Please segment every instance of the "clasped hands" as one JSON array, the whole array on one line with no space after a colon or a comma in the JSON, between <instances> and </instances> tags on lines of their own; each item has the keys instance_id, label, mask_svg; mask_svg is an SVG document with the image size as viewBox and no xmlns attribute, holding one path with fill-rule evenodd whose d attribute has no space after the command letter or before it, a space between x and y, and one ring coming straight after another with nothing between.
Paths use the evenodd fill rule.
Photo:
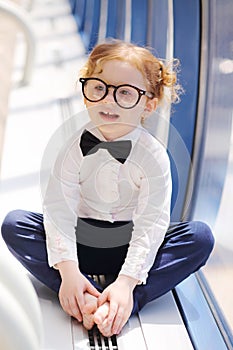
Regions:
<instances>
[{"instance_id":1,"label":"clasped hands","mask_svg":"<svg viewBox=\"0 0 233 350\"><path fill-rule=\"evenodd\" d=\"M136 279L123 275L119 275L115 281L111 284L101 293L83 276L74 262L61 262L58 267L62 278L59 294L60 303L64 311L71 316L75 317L79 322L83 322L83 324L86 329L91 329L95 323L99 330L104 336L108 337L114 334L119 334L125 324L128 320L131 314L133 306L133 291L138 282Z\"/></svg>"}]
</instances>

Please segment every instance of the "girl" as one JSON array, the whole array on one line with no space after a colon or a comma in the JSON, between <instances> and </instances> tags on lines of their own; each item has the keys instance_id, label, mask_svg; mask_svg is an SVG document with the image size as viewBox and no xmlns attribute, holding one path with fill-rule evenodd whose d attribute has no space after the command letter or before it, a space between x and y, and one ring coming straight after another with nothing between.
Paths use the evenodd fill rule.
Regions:
<instances>
[{"instance_id":1,"label":"girl","mask_svg":"<svg viewBox=\"0 0 233 350\"><path fill-rule=\"evenodd\" d=\"M84 326L89 329L96 323L103 335L108 336L119 333L131 314L138 312L144 305L175 287L181 281L205 264L213 247L213 238L209 228L202 222L184 222L170 225L171 178L168 156L162 145L142 127L141 123L154 111L164 97L164 87L170 88L172 101L176 101L178 88L175 72L168 69L146 49L119 40L98 45L94 48L81 74L82 91L90 122L77 132L61 151L52 170L43 206L44 210L43 215L19 210L9 213L2 224L2 235L9 249L34 276L59 294L60 303L65 312L83 322ZM94 274L105 275L107 279L112 278L104 289L89 276Z\"/></svg>"}]
</instances>

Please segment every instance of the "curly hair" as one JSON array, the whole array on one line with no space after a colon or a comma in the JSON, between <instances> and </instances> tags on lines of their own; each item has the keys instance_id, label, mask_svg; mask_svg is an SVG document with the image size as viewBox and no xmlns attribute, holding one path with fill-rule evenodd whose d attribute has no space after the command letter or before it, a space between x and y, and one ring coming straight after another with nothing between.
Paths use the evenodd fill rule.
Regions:
<instances>
[{"instance_id":1,"label":"curly hair","mask_svg":"<svg viewBox=\"0 0 233 350\"><path fill-rule=\"evenodd\" d=\"M125 61L131 64L141 72L145 80L146 85L149 90L158 100L159 103L164 99L164 88L167 87L170 91L170 101L174 103L179 101L179 95L182 90L181 86L177 82L177 68L179 64L179 61L175 59L167 64L163 63L162 60L154 56L149 49L119 40L113 40L99 44L94 48L90 54L86 63L80 72L80 73L83 78L92 76L94 72L101 73L103 65L106 61L117 60Z\"/></svg>"}]
</instances>

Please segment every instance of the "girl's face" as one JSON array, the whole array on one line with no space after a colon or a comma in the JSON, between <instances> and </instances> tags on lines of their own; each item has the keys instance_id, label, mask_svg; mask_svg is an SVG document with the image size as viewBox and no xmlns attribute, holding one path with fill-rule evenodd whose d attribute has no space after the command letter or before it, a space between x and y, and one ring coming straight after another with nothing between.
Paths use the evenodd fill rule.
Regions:
<instances>
[{"instance_id":1,"label":"girl's face","mask_svg":"<svg viewBox=\"0 0 233 350\"><path fill-rule=\"evenodd\" d=\"M143 95L136 106L130 109L125 109L119 106L115 101L113 95L113 88L110 87L108 94L104 99L97 102L91 102L85 99L85 103L87 107L90 118L107 140L112 140L125 135L131 131L139 125L141 121L142 115L145 117L156 108L157 100L156 98L150 99ZM140 71L138 70L132 65L126 62L118 60L114 60L110 61L107 61L103 64L101 73L93 73L92 77L98 78L105 82L106 84L116 86L124 84L129 84L143 90L147 90L143 77Z\"/></svg>"}]
</instances>

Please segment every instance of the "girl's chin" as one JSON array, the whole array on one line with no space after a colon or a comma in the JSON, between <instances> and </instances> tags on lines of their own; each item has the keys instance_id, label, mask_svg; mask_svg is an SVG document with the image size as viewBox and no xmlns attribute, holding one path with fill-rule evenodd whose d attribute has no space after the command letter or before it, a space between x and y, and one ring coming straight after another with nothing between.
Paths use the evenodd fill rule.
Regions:
<instances>
[{"instance_id":1,"label":"girl's chin","mask_svg":"<svg viewBox=\"0 0 233 350\"><path fill-rule=\"evenodd\" d=\"M124 125L120 119L109 120L107 119L105 120L101 118L98 118L98 121L97 119L95 124L99 127L102 128L113 128L118 127L118 128L122 126L120 125Z\"/></svg>"},{"instance_id":2,"label":"girl's chin","mask_svg":"<svg viewBox=\"0 0 233 350\"><path fill-rule=\"evenodd\" d=\"M120 129L120 124L115 122L116 123L112 123L100 124L98 126L99 130L104 131L110 133L114 131L120 130L121 128Z\"/></svg>"},{"instance_id":3,"label":"girl's chin","mask_svg":"<svg viewBox=\"0 0 233 350\"><path fill-rule=\"evenodd\" d=\"M133 125L128 125L121 123L115 123L109 124L109 123L107 124L102 124L97 126L100 131L107 140L113 140L117 138L121 137L127 134L137 127Z\"/></svg>"}]
</instances>

